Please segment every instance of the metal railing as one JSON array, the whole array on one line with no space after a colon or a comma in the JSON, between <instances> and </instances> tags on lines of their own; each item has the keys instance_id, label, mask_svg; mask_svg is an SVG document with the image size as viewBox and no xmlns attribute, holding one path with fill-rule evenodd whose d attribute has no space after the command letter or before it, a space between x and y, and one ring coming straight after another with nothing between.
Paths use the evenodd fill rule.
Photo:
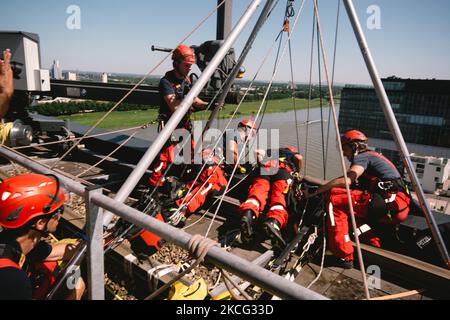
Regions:
<instances>
[{"instance_id":1,"label":"metal railing","mask_svg":"<svg viewBox=\"0 0 450 320\"><path fill-rule=\"evenodd\" d=\"M42 174L55 174L67 190L85 199L87 212L86 217L86 231L88 247L88 280L89 300L104 300L104 264L103 241L103 211L107 210L128 221L159 236L167 241L187 250L189 241L192 235L162 222L122 203L102 194L102 189L92 189L64 176L13 150L6 147L0 147L0 155L34 172ZM244 259L225 251L218 247L213 247L208 253L205 260L219 268L224 269L238 276L272 294L283 299L312 300L326 300L327 298L275 274Z\"/></svg>"}]
</instances>

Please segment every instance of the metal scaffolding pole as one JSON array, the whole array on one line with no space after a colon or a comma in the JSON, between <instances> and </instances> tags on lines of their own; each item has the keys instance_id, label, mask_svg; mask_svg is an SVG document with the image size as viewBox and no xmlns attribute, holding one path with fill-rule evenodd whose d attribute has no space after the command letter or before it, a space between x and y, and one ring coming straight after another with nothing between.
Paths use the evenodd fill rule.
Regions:
<instances>
[{"instance_id":1,"label":"metal scaffolding pole","mask_svg":"<svg viewBox=\"0 0 450 320\"><path fill-rule=\"evenodd\" d=\"M312 300L327 300L327 298L311 290L305 288L295 283L281 277L244 259L227 252L219 247L214 247L207 252L206 261L226 270L258 286L264 290L283 299ZM100 193L95 192L90 195L90 200L92 204L109 211L138 226L145 229L182 248L188 250L190 238L193 236L185 232L160 221L122 203L108 197ZM67 190L81 196L85 196L86 192L86 187L79 183L56 172L16 152L5 147L0 147L0 155L32 171L43 174L55 174Z\"/></svg>"},{"instance_id":2,"label":"metal scaffolding pole","mask_svg":"<svg viewBox=\"0 0 450 320\"><path fill-rule=\"evenodd\" d=\"M264 24L266 22L274 1L272 0L267 0L267 1L253 30L240 56L238 61L231 72L226 81L223 87L221 94L217 100L217 104L211 114L207 122L203 131L203 134L210 128L219 111L223 106L228 93L232 86L236 77L240 70L260 30Z\"/></svg>"},{"instance_id":3,"label":"metal scaffolding pole","mask_svg":"<svg viewBox=\"0 0 450 320\"><path fill-rule=\"evenodd\" d=\"M219 8L217 14L217 30L216 39L219 40L223 40L228 37L231 31L232 25L232 12L233 0L225 0L225 3L221 6ZM222 2L222 0L217 0L219 6Z\"/></svg>"},{"instance_id":4,"label":"metal scaffolding pole","mask_svg":"<svg viewBox=\"0 0 450 320\"><path fill-rule=\"evenodd\" d=\"M150 165L155 159L178 125L190 108L194 100L199 94L224 58L244 28L248 23L260 4L262 0L253 0L242 17L223 44L195 84L181 103L155 141L141 159L136 168L130 175L119 190L115 198L118 202L124 202L136 186ZM104 217L104 226L108 227L112 219L113 215L105 212Z\"/></svg>"},{"instance_id":5,"label":"metal scaffolding pole","mask_svg":"<svg viewBox=\"0 0 450 320\"><path fill-rule=\"evenodd\" d=\"M396 119L386 92L381 80L377 69L369 48L363 31L354 7L352 0L343 0L356 37L376 91L381 106L386 118L388 125L401 156L419 201L421 207L443 260L447 267L450 268L450 261L448 252L430 208L427 201L419 180L415 172L414 167L410 159L409 152Z\"/></svg>"}]
</instances>

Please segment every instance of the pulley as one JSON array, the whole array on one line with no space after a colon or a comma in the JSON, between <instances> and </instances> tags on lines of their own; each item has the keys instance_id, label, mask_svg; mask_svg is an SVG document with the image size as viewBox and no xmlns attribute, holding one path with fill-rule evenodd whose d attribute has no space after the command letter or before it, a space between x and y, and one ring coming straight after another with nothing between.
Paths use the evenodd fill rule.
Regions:
<instances>
[{"instance_id":1,"label":"pulley","mask_svg":"<svg viewBox=\"0 0 450 320\"><path fill-rule=\"evenodd\" d=\"M30 125L24 125L21 120L16 120L16 121L4 124L0 124L0 141L3 142L7 146L11 147L26 146L30 145L33 139L33 131Z\"/></svg>"}]
</instances>

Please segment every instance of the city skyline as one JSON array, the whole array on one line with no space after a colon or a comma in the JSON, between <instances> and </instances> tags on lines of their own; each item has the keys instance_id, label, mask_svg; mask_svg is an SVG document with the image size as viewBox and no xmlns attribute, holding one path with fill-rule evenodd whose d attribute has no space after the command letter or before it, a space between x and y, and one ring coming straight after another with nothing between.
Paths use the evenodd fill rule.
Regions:
<instances>
[{"instance_id":1,"label":"city skyline","mask_svg":"<svg viewBox=\"0 0 450 320\"><path fill-rule=\"evenodd\" d=\"M163 3L138 0L127 2L118 0L89 2L82 0L76 2L48 0L33 2L19 0L4 4L0 18L0 30L14 30L38 33L41 41L42 68L50 70L53 60L59 60L63 70L80 70L98 72L144 75L164 57L163 53L150 51L151 45L172 47L217 5L216 0L200 0L188 3L180 0L173 1L171 7ZM360 0L355 5L381 76L388 77L393 75L404 78L441 79L450 79L450 62L447 56L450 47L450 43L444 35L450 30L450 23L446 17L450 5L448 1L435 0L427 2L415 0L399 0L394 3L386 0L372 1ZM343 84L347 83L370 84L370 79L343 6L341 5L340 27L335 82ZM308 83L309 69L312 23L312 2L307 0L292 41L295 82ZM252 78L264 56L280 30L284 14L284 2L281 1L261 31L245 64L247 71L245 81ZM336 19L337 1L322 1L320 7L321 19L329 67L332 62ZM190 45L198 45L205 41L216 39L216 17L212 16L186 43ZM240 53L260 12L260 8L235 45L236 53ZM290 82L290 70L287 54L275 80L279 82ZM373 16L368 10L372 5L380 9L380 29L369 29L367 24ZM233 1L233 24L237 21L251 1ZM258 80L266 81L270 78L274 65L275 53L263 68ZM69 29L68 23L73 22L74 4L79 10L79 29ZM152 76L163 75L172 65L168 59ZM317 50L315 56L313 82L317 82ZM300 1L294 1L298 10ZM1 16L8 12L8 18Z\"/></svg>"}]
</instances>

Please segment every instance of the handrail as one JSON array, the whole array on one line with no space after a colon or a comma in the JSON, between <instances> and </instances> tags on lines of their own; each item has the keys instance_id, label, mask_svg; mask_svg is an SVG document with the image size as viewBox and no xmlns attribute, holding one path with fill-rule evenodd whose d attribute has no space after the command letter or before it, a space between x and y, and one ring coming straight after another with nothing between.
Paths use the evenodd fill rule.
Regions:
<instances>
[{"instance_id":1,"label":"handrail","mask_svg":"<svg viewBox=\"0 0 450 320\"><path fill-rule=\"evenodd\" d=\"M206 257L206 261L235 274L242 278L283 299L310 300L327 300L329 299L315 292L281 277L261 267L256 266L250 262L225 251L218 247L213 247L208 253ZM92 203L140 227L145 229L186 250L188 249L188 243L192 236L185 232L162 222L122 203L108 197L100 193L93 193L90 198ZM0 155L28 169L41 174L53 174L57 176L68 191L72 192L80 196L85 197L86 191L86 187L83 185L39 164L39 163L3 145L0 149ZM88 243L92 240L88 238Z\"/></svg>"}]
</instances>

